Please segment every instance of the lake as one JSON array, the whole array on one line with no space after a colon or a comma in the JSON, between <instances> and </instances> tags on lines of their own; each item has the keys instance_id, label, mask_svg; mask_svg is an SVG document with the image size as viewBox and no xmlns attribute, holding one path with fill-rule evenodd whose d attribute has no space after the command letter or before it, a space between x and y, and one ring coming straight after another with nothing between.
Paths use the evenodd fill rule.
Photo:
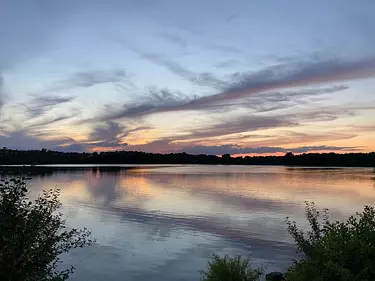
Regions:
<instances>
[{"instance_id":1,"label":"lake","mask_svg":"<svg viewBox=\"0 0 375 281\"><path fill-rule=\"evenodd\" d=\"M314 201L318 207L330 209L334 218L341 219L362 209L364 204L375 204L375 171L370 168L311 168L272 166L207 166L193 165L171 166L146 165L135 167L128 165L118 169L108 165L99 167L66 166L59 169L45 167L35 174L31 182L33 195L42 190L57 187L61 190L62 210L70 227L88 227L97 241L94 246L72 252L64 258L64 263L75 265L76 271L69 280L90 280L95 281L128 280L146 281L151 280L199 280L199 271L205 268L208 257L214 253L223 254L251 256L254 264L264 265L268 271L284 270L296 255L292 241L286 231L285 216L295 220L303 227L307 226L304 217L304 200Z\"/></svg>"}]
</instances>

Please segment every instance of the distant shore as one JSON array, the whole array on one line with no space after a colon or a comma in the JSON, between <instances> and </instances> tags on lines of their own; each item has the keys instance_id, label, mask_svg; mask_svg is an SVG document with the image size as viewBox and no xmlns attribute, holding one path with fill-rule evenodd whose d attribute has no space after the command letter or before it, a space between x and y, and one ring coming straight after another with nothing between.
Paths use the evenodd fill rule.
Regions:
<instances>
[{"instance_id":1,"label":"distant shore","mask_svg":"<svg viewBox=\"0 0 375 281\"><path fill-rule=\"evenodd\" d=\"M334 153L311 153L295 155L289 152L283 156L254 156L236 157L226 154L220 156L203 154L195 155L184 153L174 153L164 154L133 151L97 152L90 153L64 152L53 151L44 149L38 150L13 150L4 148L0 150L0 165L36 166L43 165L88 165L92 166L99 165L124 165L123 168L130 168L138 167L142 165L160 165L193 164L216 165L274 165L297 166L320 167L375 167L375 152L365 153L346 153L342 154Z\"/></svg>"}]
</instances>

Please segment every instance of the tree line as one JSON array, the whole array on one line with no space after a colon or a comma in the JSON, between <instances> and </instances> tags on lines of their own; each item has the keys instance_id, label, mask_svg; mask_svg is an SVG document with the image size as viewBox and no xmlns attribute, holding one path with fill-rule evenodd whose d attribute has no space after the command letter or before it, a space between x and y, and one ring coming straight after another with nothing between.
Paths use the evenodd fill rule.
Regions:
<instances>
[{"instance_id":1,"label":"tree line","mask_svg":"<svg viewBox=\"0 0 375 281\"><path fill-rule=\"evenodd\" d=\"M61 152L44 149L38 150L15 150L4 148L0 150L0 165L27 165L50 164L201 164L224 165L278 165L313 166L363 167L375 167L375 152L367 153L347 153L343 154L333 153L311 153L295 155L290 152L282 156L257 156L233 157L229 154L225 154L221 156L201 154L197 155L182 153L173 153L165 154L134 151L92 152L94 153Z\"/></svg>"}]
</instances>

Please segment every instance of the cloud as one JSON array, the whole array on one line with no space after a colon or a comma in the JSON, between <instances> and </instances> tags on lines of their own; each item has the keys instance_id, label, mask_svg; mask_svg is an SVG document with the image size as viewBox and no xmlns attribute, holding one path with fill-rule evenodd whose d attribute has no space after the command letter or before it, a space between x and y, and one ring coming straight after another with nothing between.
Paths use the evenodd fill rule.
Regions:
<instances>
[{"instance_id":1,"label":"cloud","mask_svg":"<svg viewBox=\"0 0 375 281\"><path fill-rule=\"evenodd\" d=\"M226 60L225 60L215 64L214 66L218 68L225 68L232 67L240 63L239 62L239 61L235 59L228 59Z\"/></svg>"},{"instance_id":2,"label":"cloud","mask_svg":"<svg viewBox=\"0 0 375 281\"><path fill-rule=\"evenodd\" d=\"M201 45L201 47L214 50L220 53L222 53L232 55L237 55L243 53L243 51L236 47L228 45L218 44L210 42L203 42L206 40L201 36L193 40L191 36L196 37L197 34L195 32L189 31L191 40L196 45ZM163 38L168 41L184 49L188 46L187 41L180 37L180 36L170 33L165 32L162 35Z\"/></svg>"},{"instance_id":3,"label":"cloud","mask_svg":"<svg viewBox=\"0 0 375 281\"><path fill-rule=\"evenodd\" d=\"M367 59L352 61L331 60L319 61L304 61L288 63L269 67L256 72L244 73L237 73L232 75L233 82L220 93L213 95L196 99L182 106L175 108L175 110L184 110L201 109L214 104L227 102L233 100L246 98L261 93L300 86L315 85L366 78L375 76L375 58L369 58Z\"/></svg>"},{"instance_id":4,"label":"cloud","mask_svg":"<svg viewBox=\"0 0 375 281\"><path fill-rule=\"evenodd\" d=\"M188 81L196 85L210 87L220 89L224 86L224 82L216 77L211 73L205 72L197 73L192 71L173 61L165 56L158 54L143 53L139 51L137 51L143 58L155 64L165 68L183 79Z\"/></svg>"},{"instance_id":5,"label":"cloud","mask_svg":"<svg viewBox=\"0 0 375 281\"><path fill-rule=\"evenodd\" d=\"M128 145L121 142L121 138L124 133L125 128L117 123L113 122L108 122L104 124L98 124L93 130L88 137L88 141L78 142L71 138L50 139L50 136L42 133L35 133L33 129L37 128L73 117L68 115L66 116L61 116L50 119L42 120L36 123L32 124L26 129L14 131L4 131L4 135L0 136L0 147L4 146L9 148L20 149L38 149L43 148L60 151L70 152L75 151L79 152L92 150L94 147L109 148L115 148L120 149Z\"/></svg>"},{"instance_id":6,"label":"cloud","mask_svg":"<svg viewBox=\"0 0 375 281\"><path fill-rule=\"evenodd\" d=\"M136 148L129 145L122 140L133 132L150 129L146 126L142 126L131 129L128 128L115 122L106 122L106 123L95 126L93 130L89 135L87 141L81 142L75 142L69 145L59 147L58 151L91 151L122 150L136 150ZM134 149L129 149L130 146Z\"/></svg>"},{"instance_id":7,"label":"cloud","mask_svg":"<svg viewBox=\"0 0 375 281\"><path fill-rule=\"evenodd\" d=\"M263 147L241 147L234 145L221 145L217 146L187 146L182 148L179 152L184 152L192 154L201 154L220 155L228 153L231 154L265 154L284 153L288 152L299 153L305 153L315 151L343 151L354 150L357 148L355 147L324 146L305 146L292 148L274 147L267 146Z\"/></svg>"},{"instance_id":8,"label":"cloud","mask_svg":"<svg viewBox=\"0 0 375 281\"><path fill-rule=\"evenodd\" d=\"M214 125L210 128L201 128L204 137L204 132L215 132L217 136L224 135L228 132L238 133L242 132L246 132L263 129L287 127L291 127L311 123L328 121L332 121L344 116L351 116L355 115L354 111L349 108L341 107L335 108L321 108L323 109L304 112L298 112L291 114L281 114L270 116L246 116L241 118L237 118L231 122L225 121L223 123ZM359 107L357 110L361 110Z\"/></svg>"},{"instance_id":9,"label":"cloud","mask_svg":"<svg viewBox=\"0 0 375 281\"><path fill-rule=\"evenodd\" d=\"M16 131L10 132L5 132L5 135L0 135L0 147L6 147L12 149L19 149L23 150L32 149L39 149L44 148L54 150L59 149L63 145L71 143L73 140L70 138L52 139L43 139L41 135L34 135L26 130L20 130Z\"/></svg>"},{"instance_id":10,"label":"cloud","mask_svg":"<svg viewBox=\"0 0 375 281\"><path fill-rule=\"evenodd\" d=\"M151 88L145 96L144 100L133 104L124 104L120 110L112 108L107 108L106 112L111 112L98 117L99 120L103 120L105 121L118 119L123 118L127 118L140 116L163 111L168 111L169 108L173 108L180 104L186 103L190 98L187 96L177 91L173 92L166 88L158 90Z\"/></svg>"},{"instance_id":11,"label":"cloud","mask_svg":"<svg viewBox=\"0 0 375 281\"><path fill-rule=\"evenodd\" d=\"M214 49L222 53L228 54L232 54L237 55L242 53L244 52L240 49L232 46L227 45L215 44L207 44L207 47Z\"/></svg>"},{"instance_id":12,"label":"cloud","mask_svg":"<svg viewBox=\"0 0 375 281\"><path fill-rule=\"evenodd\" d=\"M212 123L193 130L184 130L188 134L165 138L138 145L129 145L125 150L138 150L154 152L162 152L183 151L183 147L203 147L199 144L204 144L217 141L213 139L219 137L223 143L223 137L231 135L231 141L237 140L237 143L251 143L255 148L274 147L273 144L284 145L312 143L350 139L355 138L357 135L351 132L342 132L338 133L333 131L322 133L300 133L289 131L291 128L300 126L302 124L326 121L331 121L343 116L351 115L353 113L343 108L333 108L329 110L325 109L308 112L301 112L297 114L288 114L272 116L259 116L253 115L221 120L218 122ZM321 147L324 150L339 150L339 147L327 146L313 146L315 147L302 146L301 151L294 147L293 152L304 152L316 150ZM281 131L279 135L271 134L247 135L250 133L275 128L281 129L283 128L288 130ZM285 152L277 146L275 152ZM346 150L351 149L351 147L344 147ZM238 135L242 133L246 133L246 135ZM267 152L273 152L269 148Z\"/></svg>"},{"instance_id":13,"label":"cloud","mask_svg":"<svg viewBox=\"0 0 375 281\"><path fill-rule=\"evenodd\" d=\"M27 126L29 129L33 128L42 127L56 123L62 121L70 119L78 115L79 115L80 111L78 110L74 110L69 114L67 114L59 115L55 117L50 117L39 120L35 122L33 122Z\"/></svg>"},{"instance_id":14,"label":"cloud","mask_svg":"<svg viewBox=\"0 0 375 281\"><path fill-rule=\"evenodd\" d=\"M73 100L76 97L68 96L48 96L44 95L46 96L38 96L29 101L27 105L23 104L27 111L28 116L31 117L37 117L42 115L46 112L52 109L56 106L60 104L67 103Z\"/></svg>"},{"instance_id":15,"label":"cloud","mask_svg":"<svg viewBox=\"0 0 375 281\"><path fill-rule=\"evenodd\" d=\"M300 112L292 114L279 114L271 116L257 115L251 114L244 116L239 116L228 118L215 119L215 122L202 125L200 128L189 130L190 129L185 129L186 134L170 139L171 141L206 140L209 138L221 137L233 134L247 133L262 130L277 128L288 128L300 126L302 124L327 121L332 121L343 116L351 116L355 114L356 110L360 110L363 108L354 108L356 109L341 107L335 108L324 108L317 110ZM277 100L288 100L292 98L290 97L279 96L278 94L270 94L268 97L268 101ZM301 95L301 97L309 96L309 94L313 92L308 91L306 92L292 92L291 95ZM136 113L140 114L145 112L144 111L132 112L128 110L125 112L127 117L132 116ZM259 111L264 112L265 108L259 108L258 104L254 102L248 106L252 106ZM323 93L331 91L334 88L328 88L320 90ZM274 144L284 140L282 138L274 142ZM111 116L118 118L125 116L125 115ZM352 138L354 134L350 134L349 137ZM149 114L151 108L147 108ZM294 135L290 141L293 142ZM348 138L348 134L343 137ZM339 90L344 87L338 87ZM284 136L285 140L288 136ZM340 140L342 136L340 135Z\"/></svg>"},{"instance_id":16,"label":"cloud","mask_svg":"<svg viewBox=\"0 0 375 281\"><path fill-rule=\"evenodd\" d=\"M282 92L281 90L300 86L309 86L355 79L365 78L375 75L375 59L348 62L336 60L318 61L307 61L295 63L286 63L264 69L257 72L237 74L232 74L232 83L222 82L218 82L213 78L214 83L220 88L225 88L223 92L213 95L199 98L195 97L180 99L176 99L172 102L167 102L159 101L155 103L152 97L146 102L125 108L126 109L114 114L113 118L129 117L150 114L156 112L187 110L201 110L216 109L233 105L249 107L259 112L274 110L289 106L290 104L284 105L285 102L296 104L296 99L300 99L308 96L313 96L332 93L349 88L344 85L339 85L321 88L322 87L313 88L297 91ZM153 60L157 58L158 63L168 64L173 71L178 73L183 76L189 76L190 72L179 66L169 62L166 62L158 56L152 56ZM202 75L204 84L211 80L210 74ZM239 101L239 105L234 103Z\"/></svg>"},{"instance_id":17,"label":"cloud","mask_svg":"<svg viewBox=\"0 0 375 281\"><path fill-rule=\"evenodd\" d=\"M87 71L77 72L72 74L66 78L56 83L57 89L61 90L73 88L85 88L94 86L98 84L109 83L114 83L123 81L128 75L123 69L112 69L108 70L101 70Z\"/></svg>"},{"instance_id":18,"label":"cloud","mask_svg":"<svg viewBox=\"0 0 375 281\"><path fill-rule=\"evenodd\" d=\"M189 21L190 24L185 24L169 20L164 17L156 19L163 24L167 24L168 27L173 26L179 29L179 35L181 32L189 34L189 39L197 46L203 49L212 50L216 51L222 55L237 55L245 52L240 48L236 47L232 44L224 43L216 43L207 36L207 34L201 32L203 29L200 27L192 28L190 18ZM185 47L186 41L179 37L173 34L167 33L169 34L163 34L163 37L167 40L181 47ZM227 24L228 23L237 16L228 16L229 21L225 20Z\"/></svg>"},{"instance_id":19,"label":"cloud","mask_svg":"<svg viewBox=\"0 0 375 281\"><path fill-rule=\"evenodd\" d=\"M271 146L275 143L279 145L301 144L310 143L317 143L344 140L352 139L358 136L355 132L354 134L353 131L345 132L340 131L340 132L331 131L327 132L313 132L305 133L290 131L281 131L279 135L270 136L266 139L261 141L252 141L252 145L257 146Z\"/></svg>"},{"instance_id":20,"label":"cloud","mask_svg":"<svg viewBox=\"0 0 375 281\"><path fill-rule=\"evenodd\" d=\"M242 146L229 144L213 146L209 145L188 145L190 144L176 142L176 138L165 138L137 145L129 145L124 148L124 150L131 151L141 151L157 153L180 153L185 152L191 154L199 154L220 155L228 153L231 154L270 154L291 152L296 153L305 153L317 151L357 151L358 147L330 146L325 145L309 146L298 146L291 148L286 148L278 146Z\"/></svg>"},{"instance_id":21,"label":"cloud","mask_svg":"<svg viewBox=\"0 0 375 281\"><path fill-rule=\"evenodd\" d=\"M96 85L108 83L116 83L117 88L122 88L121 82L126 82L133 87L132 83L126 79L129 75L125 71L121 69L111 69L109 70L104 70L82 71L73 73L64 78L54 82L52 85L40 91L35 93L31 93L31 95L38 96L42 95L46 96L46 91L49 95L51 93L68 91L72 89L79 88L87 88L92 87Z\"/></svg>"},{"instance_id":22,"label":"cloud","mask_svg":"<svg viewBox=\"0 0 375 281\"><path fill-rule=\"evenodd\" d=\"M3 87L4 87L3 84L4 86L4 81L1 71L0 74L0 113L1 111L1 110L4 104L4 101L5 95Z\"/></svg>"},{"instance_id":23,"label":"cloud","mask_svg":"<svg viewBox=\"0 0 375 281\"><path fill-rule=\"evenodd\" d=\"M153 128L149 126L141 126L131 129L127 129L122 135L121 134L119 138L121 138L121 139L126 137L132 133L140 131L149 130Z\"/></svg>"},{"instance_id":24,"label":"cloud","mask_svg":"<svg viewBox=\"0 0 375 281\"><path fill-rule=\"evenodd\" d=\"M86 145L93 145L99 147L118 147L127 146L127 144L122 142L121 138L126 128L115 122L108 122L103 125L99 125L95 127L88 137L89 141Z\"/></svg>"},{"instance_id":25,"label":"cloud","mask_svg":"<svg viewBox=\"0 0 375 281\"><path fill-rule=\"evenodd\" d=\"M105 122L107 123L97 124L89 135L87 141L79 142L71 138L66 137L55 139L50 139L50 134L36 133L30 130L43 124L41 123L30 126L26 129L13 131L7 131L0 128L0 147L8 147L8 148L25 150L30 149L39 149L43 148L66 152L82 152L95 150L125 150L129 145L121 140L133 132L149 129L147 126L142 126L131 129L129 129L115 122ZM59 117L53 120L49 120L49 124L53 122L58 122Z\"/></svg>"},{"instance_id":26,"label":"cloud","mask_svg":"<svg viewBox=\"0 0 375 281\"><path fill-rule=\"evenodd\" d=\"M114 41L120 44L138 55L142 58L154 64L167 69L168 70L181 78L190 82L195 85L207 87L211 87L215 89L220 89L224 86L224 82L216 77L213 73L205 72L200 72L198 73L191 70L170 59L170 58L165 55L154 53L145 52L135 47L129 42L118 38L114 38ZM175 42L178 37L173 37ZM171 36L169 36L169 40L171 40Z\"/></svg>"},{"instance_id":27,"label":"cloud","mask_svg":"<svg viewBox=\"0 0 375 281\"><path fill-rule=\"evenodd\" d=\"M192 131L190 135L184 136L180 136L177 140L197 139L201 139L213 137L222 136L265 129L284 127L290 127L300 125L297 121L286 118L275 117L255 116L245 116L232 120L228 121L228 120L198 129Z\"/></svg>"},{"instance_id":28,"label":"cloud","mask_svg":"<svg viewBox=\"0 0 375 281\"><path fill-rule=\"evenodd\" d=\"M144 144L132 145L127 146L124 150L133 151L140 151L156 153L166 153L176 151L180 149L181 147L180 145L173 143L173 138L163 138L165 139L160 139L148 142Z\"/></svg>"},{"instance_id":29,"label":"cloud","mask_svg":"<svg viewBox=\"0 0 375 281\"><path fill-rule=\"evenodd\" d=\"M140 55L151 62L166 68L182 78L200 86L209 86L221 92L210 96L194 99L187 103L180 106L176 106L173 110L197 110L221 103L225 103L231 100L241 99L265 92L278 90L301 86L308 86L343 81L353 80L375 76L375 58L372 57L354 60L334 59L317 59L315 55L312 58L298 61L292 60L279 64L270 66L255 72L251 72L235 73L230 76L229 81L216 78L212 73L203 72L198 74L169 59L165 55L146 53L141 51L133 47L129 43L125 43L126 47Z\"/></svg>"},{"instance_id":30,"label":"cloud","mask_svg":"<svg viewBox=\"0 0 375 281\"><path fill-rule=\"evenodd\" d=\"M187 46L187 41L178 36L174 34L165 32L162 35L163 38L172 43L177 45L182 48L186 48Z\"/></svg>"},{"instance_id":31,"label":"cloud","mask_svg":"<svg viewBox=\"0 0 375 281\"><path fill-rule=\"evenodd\" d=\"M342 91L349 88L348 86L344 85L334 85L336 86L305 89L294 91L282 91L268 92L261 95L252 96L239 101L234 101L230 103L220 104L215 104L207 106L206 105L206 109L212 109L210 108L218 109L222 108L226 110L231 107L242 107L252 109L256 113L272 111L280 109L289 108L296 105L305 104L310 102L310 98L314 98L316 101L317 96L321 96L326 94L330 94L336 92Z\"/></svg>"},{"instance_id":32,"label":"cloud","mask_svg":"<svg viewBox=\"0 0 375 281\"><path fill-rule=\"evenodd\" d=\"M127 118L137 117L154 113L173 111L177 108L190 102L192 98L178 91L173 92L167 89L155 90L157 89L151 89L145 97L144 100L141 100L134 104L125 104L119 109L115 107L107 106L105 113L98 117L98 119L106 121ZM288 107L299 104L305 103L304 99L312 96L316 97L316 96L343 90L349 87L342 85L335 85L337 86L309 89L295 91L273 92L267 93L261 96L257 96L248 98L244 101L239 102L235 102L219 105L206 106L203 110L212 110L216 111L221 110L227 111L229 107L244 107L253 109L255 113L270 111Z\"/></svg>"},{"instance_id":33,"label":"cloud","mask_svg":"<svg viewBox=\"0 0 375 281\"><path fill-rule=\"evenodd\" d=\"M144 144L127 146L126 150L142 150L154 152L164 152L179 151L179 149L188 143L191 145L205 144L210 141L215 142L214 138L220 138L221 143L225 139L235 140L242 143L247 142L258 147L270 147L274 144L283 145L313 143L325 141L331 141L355 138L357 135L351 132L341 132L339 133L331 131L323 133L301 133L286 131L284 130L312 123L321 122L332 121L345 116L353 116L360 110L369 110L373 107L355 107L330 107L309 111L302 111L294 113L280 114L269 116L251 114L243 116L238 116L227 118L223 116L219 119L213 119L214 122L209 122L201 125L201 127L192 129L184 128L184 134L178 136L168 137ZM285 129L278 135L270 134L264 135L264 131L269 129ZM262 131L255 139L248 135L249 133ZM285 98L274 95L269 95L270 100L276 97L277 100ZM309 96L308 92L299 93L302 97ZM326 88L322 92L328 92L334 88ZM247 135L238 135L245 133ZM340 89L345 87L337 87Z\"/></svg>"},{"instance_id":34,"label":"cloud","mask_svg":"<svg viewBox=\"0 0 375 281\"><path fill-rule=\"evenodd\" d=\"M56 149L57 151L66 152L85 152L87 149L86 145L79 143L74 143L76 144L71 144L57 147Z\"/></svg>"},{"instance_id":35,"label":"cloud","mask_svg":"<svg viewBox=\"0 0 375 281\"><path fill-rule=\"evenodd\" d=\"M355 125L357 126L352 126L350 129L352 130L364 132L375 132L375 125Z\"/></svg>"},{"instance_id":36,"label":"cloud","mask_svg":"<svg viewBox=\"0 0 375 281\"><path fill-rule=\"evenodd\" d=\"M367 60L350 62L337 61L333 60L329 61L307 62L284 64L272 67L253 73L249 73L232 75L233 83L222 92L218 94L199 98L193 98L187 102L183 100L177 100L173 103L166 104L160 103L155 106L151 100L148 104L137 105L135 108L126 109L124 115L128 117L135 113L135 115L166 111L189 110L206 110L209 108L217 107L220 103L225 106L231 101L250 98L257 94L264 93L258 102L268 102L273 98L281 98L306 95L318 95L327 93L331 93L347 89L347 86L340 85L321 89L312 89L306 90L301 93L280 94L275 92L270 94L269 92L294 87L308 85L316 85L341 81L346 80L351 80L369 77L375 75L375 59L371 60ZM188 71L178 65L168 62L163 62L176 72L183 76L189 75ZM205 84L212 79L202 75ZM217 83L213 83L222 87L227 83L221 82ZM123 115L121 113L114 116L119 118ZM164 61L158 57L157 61Z\"/></svg>"}]
</instances>

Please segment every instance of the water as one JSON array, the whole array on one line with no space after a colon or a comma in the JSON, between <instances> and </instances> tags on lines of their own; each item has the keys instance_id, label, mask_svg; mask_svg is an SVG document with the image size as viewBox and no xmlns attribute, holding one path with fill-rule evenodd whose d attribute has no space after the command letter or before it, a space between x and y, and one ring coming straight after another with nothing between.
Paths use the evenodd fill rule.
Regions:
<instances>
[{"instance_id":1,"label":"water","mask_svg":"<svg viewBox=\"0 0 375 281\"><path fill-rule=\"evenodd\" d=\"M284 220L287 216L300 223L301 227L306 227L304 216L304 200L314 201L318 207L329 208L335 218L340 219L363 209L364 204L375 204L375 169L357 168L300 168L253 166L144 166L133 169L128 165L122 169L115 169L107 166L98 168L67 167L57 170L44 169L32 179L33 194L56 186L61 189L61 200L63 204L63 212L67 218L69 226L81 228L87 226L97 240L94 246L72 252L63 258L65 263L72 264L77 268L70 280L110 281L115 280L199 280L199 271L205 268L208 257L214 253L251 256L254 263L264 265L268 271L281 270L287 267L295 255L293 244L287 233Z\"/></svg>"}]
</instances>

